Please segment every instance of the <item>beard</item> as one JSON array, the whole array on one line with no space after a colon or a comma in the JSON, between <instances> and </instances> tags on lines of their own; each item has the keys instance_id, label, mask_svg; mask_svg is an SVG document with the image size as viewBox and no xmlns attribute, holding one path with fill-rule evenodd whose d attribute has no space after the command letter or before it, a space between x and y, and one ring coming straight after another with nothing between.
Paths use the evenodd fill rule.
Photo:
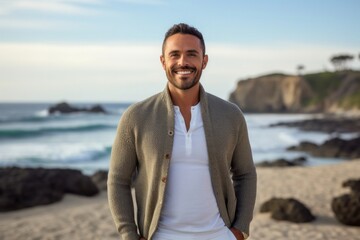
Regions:
<instances>
[{"instance_id":1,"label":"beard","mask_svg":"<svg viewBox=\"0 0 360 240\"><path fill-rule=\"evenodd\" d=\"M182 90L186 90L190 89L199 83L201 76L202 72L201 68L199 71L197 68L193 67L185 66L187 67L172 67L166 71L166 74L169 82L176 88ZM186 76L186 75L182 76L176 73L179 71L191 71L191 75L190 76Z\"/></svg>"}]
</instances>

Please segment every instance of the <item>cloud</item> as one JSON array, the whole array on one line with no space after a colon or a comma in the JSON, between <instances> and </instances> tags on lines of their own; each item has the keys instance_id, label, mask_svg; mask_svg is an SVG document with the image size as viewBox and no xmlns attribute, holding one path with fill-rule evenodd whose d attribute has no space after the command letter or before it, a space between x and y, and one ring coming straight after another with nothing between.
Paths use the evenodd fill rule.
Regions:
<instances>
[{"instance_id":1,"label":"cloud","mask_svg":"<svg viewBox=\"0 0 360 240\"><path fill-rule=\"evenodd\" d=\"M210 58L216 63L220 62L224 63L226 61L230 69L238 69L238 75L243 76L248 76L268 72L281 71L295 74L297 65L301 64L305 66L305 71L321 71L325 69L332 69L329 59L332 55L342 51L356 53L358 49L350 47L343 47L327 45L309 45L297 43L282 43L284 44L270 45L266 46L260 45L245 45L247 46L238 45L208 44L208 51L214 57Z\"/></svg>"},{"instance_id":2,"label":"cloud","mask_svg":"<svg viewBox=\"0 0 360 240\"><path fill-rule=\"evenodd\" d=\"M167 79L158 60L161 53L161 44L119 42L108 44L48 44L26 43L0 43L0 71L2 76L0 80L0 100L14 100L25 99L46 101L63 99L78 100L97 100L101 101L110 100L132 101L142 99L162 90ZM209 63L202 76L202 81L208 91L226 99L235 86L238 80L256 76L264 73L281 72L295 74L297 65L302 63L305 67L305 72L312 72L333 69L329 61L330 56L339 52L357 53L358 49L335 47L337 46L290 44L284 44L276 46L246 45L234 45L207 43ZM358 61L354 61L353 67L359 66Z\"/></svg>"},{"instance_id":3,"label":"cloud","mask_svg":"<svg viewBox=\"0 0 360 240\"><path fill-rule=\"evenodd\" d=\"M49 19L46 15L56 16L59 15L88 16L96 16L104 14L106 9L108 17L111 14L119 14L112 11L114 6L122 4L151 5L157 5L164 4L164 1L160 0L112 0L108 1L96 0L13 0L9 1L0 1L0 29L32 29L36 30L63 27L70 28L74 27L74 23L70 22L55 20L53 18Z\"/></svg>"},{"instance_id":4,"label":"cloud","mask_svg":"<svg viewBox=\"0 0 360 240\"><path fill-rule=\"evenodd\" d=\"M13 19L7 18L9 19L0 19L0 28L4 29L8 29L12 30L17 29L22 29L43 30L52 29L56 28L57 29L64 28L68 29L74 27L74 23L72 25L67 22L63 21L55 21L31 20Z\"/></svg>"},{"instance_id":5,"label":"cloud","mask_svg":"<svg viewBox=\"0 0 360 240\"><path fill-rule=\"evenodd\" d=\"M108 70L123 69L147 68L154 59L157 61L161 50L159 44L141 43L136 44L123 42L125 43L93 44L63 44L17 43L0 43L0 65L5 66L10 65L40 67L44 66L65 69L82 69L91 68ZM357 49L328 46L318 46L298 44L284 44L280 46L248 46L208 43L207 47L210 60L209 64L220 73L238 70L244 68L240 75L254 74L265 71L278 70L293 72L298 64L303 64L307 69L318 70L322 70L323 66L330 65L329 59L331 55L341 52L355 52L356 54ZM27 53L24 57L21 53Z\"/></svg>"},{"instance_id":6,"label":"cloud","mask_svg":"<svg viewBox=\"0 0 360 240\"><path fill-rule=\"evenodd\" d=\"M161 5L167 3L163 0L115 0L115 1L123 3L135 4L142 5Z\"/></svg>"},{"instance_id":7,"label":"cloud","mask_svg":"<svg viewBox=\"0 0 360 240\"><path fill-rule=\"evenodd\" d=\"M15 12L20 11L34 12L53 13L63 14L78 15L96 15L101 14L101 10L95 8L93 7L105 6L111 3L120 3L142 5L160 5L166 3L162 0L114 0L110 1L92 0L13 0L9 1L0 1L0 15L8 15Z\"/></svg>"},{"instance_id":8,"label":"cloud","mask_svg":"<svg viewBox=\"0 0 360 240\"><path fill-rule=\"evenodd\" d=\"M57 13L75 15L92 15L99 14L99 11L92 8L93 5L97 4L101 4L101 1L93 0L86 1L84 0L50 0L52 1L44 0L14 0L10 1L4 1L0 2L0 9L4 9L0 11L0 15L8 15L15 12L20 11L34 12L53 13Z\"/></svg>"},{"instance_id":9,"label":"cloud","mask_svg":"<svg viewBox=\"0 0 360 240\"><path fill-rule=\"evenodd\" d=\"M0 66L4 67L9 66L27 67L34 68L43 69L74 70L72 69L83 70L93 69L100 70L143 70L149 67L154 60L158 60L160 53L160 47L152 44L145 44L141 45L124 43L110 44L49 44L27 43L0 43L0 52L2 53L0 57Z\"/></svg>"}]
</instances>

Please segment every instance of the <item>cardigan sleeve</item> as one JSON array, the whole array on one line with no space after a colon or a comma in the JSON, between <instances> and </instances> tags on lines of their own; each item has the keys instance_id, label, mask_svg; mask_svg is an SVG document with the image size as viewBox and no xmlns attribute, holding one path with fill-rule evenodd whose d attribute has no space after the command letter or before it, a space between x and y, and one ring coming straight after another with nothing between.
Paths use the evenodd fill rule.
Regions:
<instances>
[{"instance_id":1,"label":"cardigan sleeve","mask_svg":"<svg viewBox=\"0 0 360 240\"><path fill-rule=\"evenodd\" d=\"M234 227L248 235L249 235L249 225L252 220L253 216L253 211L255 203L256 195L256 185L257 179L256 170L253 162L250 144L249 141L247 127L243 114L241 113L240 125L238 135L238 139L237 144L235 148L232 160L232 175L235 193L237 198L237 203L236 208L235 219L233 223L233 227Z\"/></svg>"},{"instance_id":2,"label":"cardigan sleeve","mask_svg":"<svg viewBox=\"0 0 360 240\"><path fill-rule=\"evenodd\" d=\"M128 110L123 115L119 123L112 148L108 179L107 187L108 191L108 198L110 210L117 229L121 237L120 239L137 240L141 237L138 234L138 229L135 222L134 213L134 206L131 193L131 177L136 168L137 160L133 129L130 110Z\"/></svg>"}]
</instances>

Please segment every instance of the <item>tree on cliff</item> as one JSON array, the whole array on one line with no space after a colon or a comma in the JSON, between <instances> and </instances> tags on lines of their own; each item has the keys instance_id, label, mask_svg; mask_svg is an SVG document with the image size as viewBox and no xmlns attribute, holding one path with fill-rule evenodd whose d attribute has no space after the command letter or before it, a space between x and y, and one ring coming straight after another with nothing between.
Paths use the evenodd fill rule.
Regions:
<instances>
[{"instance_id":1,"label":"tree on cliff","mask_svg":"<svg viewBox=\"0 0 360 240\"><path fill-rule=\"evenodd\" d=\"M331 63L334 65L335 69L335 70L339 71L347 69L347 62L353 60L354 56L353 55L345 54L341 54L333 56L330 59Z\"/></svg>"},{"instance_id":2,"label":"tree on cliff","mask_svg":"<svg viewBox=\"0 0 360 240\"><path fill-rule=\"evenodd\" d=\"M297 71L299 76L303 75L303 72L305 68L305 66L301 64L300 63L297 67Z\"/></svg>"}]
</instances>

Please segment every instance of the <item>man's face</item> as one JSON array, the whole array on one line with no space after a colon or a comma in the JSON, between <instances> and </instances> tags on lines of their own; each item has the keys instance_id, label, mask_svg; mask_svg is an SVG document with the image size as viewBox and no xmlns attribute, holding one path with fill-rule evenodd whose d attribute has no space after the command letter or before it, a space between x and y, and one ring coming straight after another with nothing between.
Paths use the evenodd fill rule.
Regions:
<instances>
[{"instance_id":1,"label":"man's face","mask_svg":"<svg viewBox=\"0 0 360 240\"><path fill-rule=\"evenodd\" d=\"M163 54L160 58L164 70L165 70L168 80L172 85L178 89L185 90L189 89L198 84L203 70L206 66L208 60L208 56L203 54L200 40L195 36L188 34L180 34L180 33L171 36L167 39L165 45Z\"/></svg>"}]
</instances>

